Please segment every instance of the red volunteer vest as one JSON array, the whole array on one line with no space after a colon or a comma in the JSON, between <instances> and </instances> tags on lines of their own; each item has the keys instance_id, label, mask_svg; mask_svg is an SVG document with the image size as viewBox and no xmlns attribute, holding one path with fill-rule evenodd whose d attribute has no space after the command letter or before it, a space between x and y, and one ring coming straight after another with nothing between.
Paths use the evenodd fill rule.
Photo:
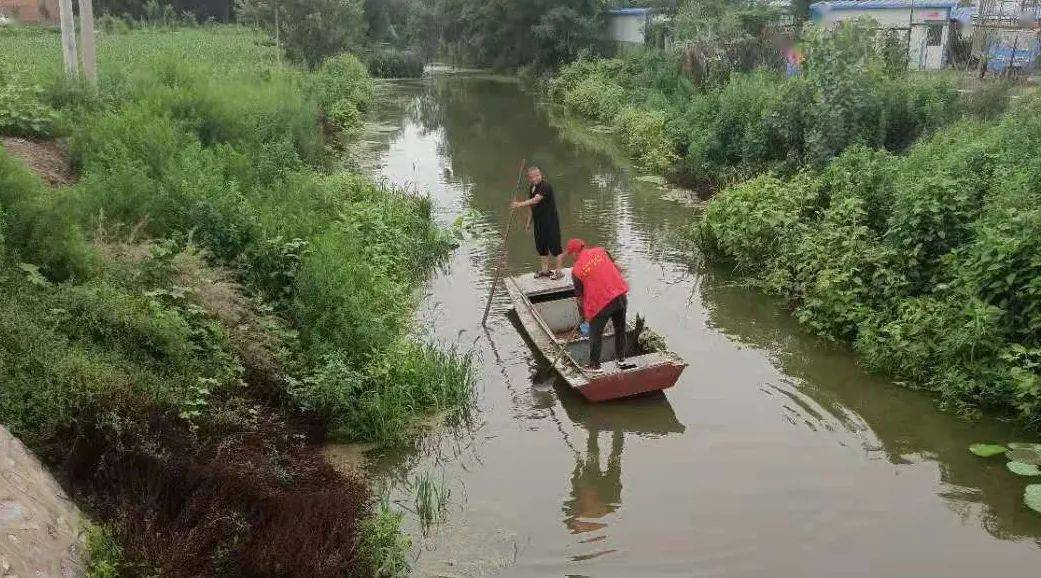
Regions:
<instances>
[{"instance_id":1,"label":"red volunteer vest","mask_svg":"<svg viewBox=\"0 0 1041 578\"><path fill-rule=\"evenodd\" d=\"M587 321L591 320L613 300L619 296L627 293L629 289L618 268L612 261L603 248L599 247L587 248L581 252L572 269L572 274L581 281L583 290L582 306L584 315Z\"/></svg>"}]
</instances>

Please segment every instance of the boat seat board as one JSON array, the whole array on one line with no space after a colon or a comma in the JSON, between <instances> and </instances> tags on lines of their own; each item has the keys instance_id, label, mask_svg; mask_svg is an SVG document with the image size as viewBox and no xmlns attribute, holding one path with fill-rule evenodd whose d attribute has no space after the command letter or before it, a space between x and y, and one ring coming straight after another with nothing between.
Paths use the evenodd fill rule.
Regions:
<instances>
[{"instance_id":1,"label":"boat seat board","mask_svg":"<svg viewBox=\"0 0 1041 578\"><path fill-rule=\"evenodd\" d=\"M563 276L560 280L554 280L547 278L540 278L536 279L533 274L529 273L517 276L512 278L518 289L529 298L541 295L549 294L566 291L573 291L573 283L571 273L571 268L566 268L562 270Z\"/></svg>"}]
</instances>

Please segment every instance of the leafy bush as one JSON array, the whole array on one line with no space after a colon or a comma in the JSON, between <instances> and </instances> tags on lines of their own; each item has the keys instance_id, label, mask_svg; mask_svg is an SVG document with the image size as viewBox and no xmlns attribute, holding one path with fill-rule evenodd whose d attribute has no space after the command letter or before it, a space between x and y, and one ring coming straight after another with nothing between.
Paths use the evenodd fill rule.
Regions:
<instances>
[{"instance_id":1,"label":"leafy bush","mask_svg":"<svg viewBox=\"0 0 1041 578\"><path fill-rule=\"evenodd\" d=\"M914 145L907 156L899 157L861 147L849 148L822 172L808 172L790 181L765 176L722 191L712 200L694 230L707 257L729 261L765 289L788 298L799 320L824 336L852 341L864 364L911 384L937 391L950 406L969 411L987 407L1014 413L1037 424L1041 418L1041 279L1041 219L1036 196L1041 180L1041 164L1029 153L1041 143L1040 101L1034 98L995 124L962 121Z\"/></svg>"},{"instance_id":2,"label":"leafy bush","mask_svg":"<svg viewBox=\"0 0 1041 578\"><path fill-rule=\"evenodd\" d=\"M422 76L424 69L424 62L419 56L413 53L390 48L385 48L376 51L368 57L368 71L375 78L418 78Z\"/></svg>"},{"instance_id":3,"label":"leafy bush","mask_svg":"<svg viewBox=\"0 0 1041 578\"><path fill-rule=\"evenodd\" d=\"M983 120L994 120L1000 117L1007 109L1011 99L1011 95L1016 85L1015 81L999 78L992 78L981 82L974 86L965 99L965 107L969 113Z\"/></svg>"},{"instance_id":4,"label":"leafy bush","mask_svg":"<svg viewBox=\"0 0 1041 578\"><path fill-rule=\"evenodd\" d=\"M900 151L924 134L953 122L963 111L954 82L949 76L911 76L898 66L887 41L876 42L874 30L861 23L839 27L836 31L814 30L806 37L807 59L804 75L785 78L778 65L765 60L760 68L747 72L728 69L719 81L707 82L689 67L689 53L642 50L622 59L580 60L563 68L549 84L549 96L574 112L617 128L631 155L647 169L675 173L686 180L719 185L737 181L768 170L792 172L804 166L821 167L848 147L863 146Z\"/></svg>"},{"instance_id":5,"label":"leafy bush","mask_svg":"<svg viewBox=\"0 0 1041 578\"><path fill-rule=\"evenodd\" d=\"M70 191L45 187L16 161L10 158L0 148L0 206L5 209L4 224L7 248L20 260L38 266L49 279L62 280L72 277L89 277L96 264L95 258L73 214L68 211L72 196Z\"/></svg>"},{"instance_id":6,"label":"leafy bush","mask_svg":"<svg viewBox=\"0 0 1041 578\"><path fill-rule=\"evenodd\" d=\"M349 352L330 354L312 374L290 387L290 396L304 407L327 419L332 426L334 435L347 440L371 440L386 444L398 443L410 437L415 429L414 418L415 412L437 412L467 405L471 400L470 384L473 378L472 358L468 355L457 355L453 352L447 353L428 345L419 345L406 340L397 340L376 355L361 369L349 359Z\"/></svg>"},{"instance_id":7,"label":"leafy bush","mask_svg":"<svg viewBox=\"0 0 1041 578\"><path fill-rule=\"evenodd\" d=\"M652 171L661 172L669 168L675 160L675 146L666 133L666 115L662 112L642 110L627 106L620 110L613 120L618 127L622 141L627 151L642 166Z\"/></svg>"},{"instance_id":8,"label":"leafy bush","mask_svg":"<svg viewBox=\"0 0 1041 578\"><path fill-rule=\"evenodd\" d=\"M349 135L357 132L362 127L362 115L355 104L346 99L342 99L333 105L327 114L329 119L336 128L342 132Z\"/></svg>"},{"instance_id":9,"label":"leafy bush","mask_svg":"<svg viewBox=\"0 0 1041 578\"><path fill-rule=\"evenodd\" d=\"M12 78L7 78L0 72L0 134L15 136L50 136L54 133L58 120L58 113L42 101L43 90L39 87L23 85Z\"/></svg>"},{"instance_id":10,"label":"leafy bush","mask_svg":"<svg viewBox=\"0 0 1041 578\"><path fill-rule=\"evenodd\" d=\"M626 103L625 91L622 87L600 76L589 76L578 82L574 89L567 93L564 100L565 105L581 114L602 122L611 122Z\"/></svg>"},{"instance_id":11,"label":"leafy bush","mask_svg":"<svg viewBox=\"0 0 1041 578\"><path fill-rule=\"evenodd\" d=\"M326 117L335 128L348 136L354 133L360 128L362 115L369 110L374 98L374 87L364 64L354 56L349 54L342 54L326 60L316 74L312 83L311 90L325 113Z\"/></svg>"},{"instance_id":12,"label":"leafy bush","mask_svg":"<svg viewBox=\"0 0 1041 578\"><path fill-rule=\"evenodd\" d=\"M350 54L341 54L325 60L314 76L312 90L319 104L324 108L328 108L340 100L345 99L355 104L361 112L365 112L371 104L374 97L372 81L364 64L356 57Z\"/></svg>"},{"instance_id":13,"label":"leafy bush","mask_svg":"<svg viewBox=\"0 0 1041 578\"><path fill-rule=\"evenodd\" d=\"M402 516L392 510L387 502L381 502L375 515L364 523L362 530L362 537L358 547L364 564L370 569L370 575L376 578L403 578L409 575L410 569L407 556L411 545L411 539L400 530Z\"/></svg>"},{"instance_id":14,"label":"leafy bush","mask_svg":"<svg viewBox=\"0 0 1041 578\"><path fill-rule=\"evenodd\" d=\"M116 540L111 530L103 526L91 526L87 533L87 545L90 564L88 570L88 578L117 578L120 574L120 568L123 563L123 549Z\"/></svg>"}]
</instances>

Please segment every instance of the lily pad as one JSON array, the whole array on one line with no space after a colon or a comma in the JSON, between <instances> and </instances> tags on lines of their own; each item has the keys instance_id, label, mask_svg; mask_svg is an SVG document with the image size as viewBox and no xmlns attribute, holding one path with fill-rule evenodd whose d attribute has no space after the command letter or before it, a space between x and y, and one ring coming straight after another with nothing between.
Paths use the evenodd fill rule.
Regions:
<instances>
[{"instance_id":1,"label":"lily pad","mask_svg":"<svg viewBox=\"0 0 1041 578\"><path fill-rule=\"evenodd\" d=\"M1037 466L1041 466L1041 453L1033 450L1018 449L1014 450L1011 450L1006 453L1006 457L1011 461L1020 462Z\"/></svg>"},{"instance_id":2,"label":"lily pad","mask_svg":"<svg viewBox=\"0 0 1041 578\"><path fill-rule=\"evenodd\" d=\"M1024 499L1025 504L1032 509L1040 513L1041 513L1041 484L1035 484L1033 485L1028 485L1025 490Z\"/></svg>"},{"instance_id":3,"label":"lily pad","mask_svg":"<svg viewBox=\"0 0 1041 578\"><path fill-rule=\"evenodd\" d=\"M1002 454L1007 452L1009 450L1003 445L978 443L970 445L969 450L974 454L981 457L991 457Z\"/></svg>"},{"instance_id":4,"label":"lily pad","mask_svg":"<svg viewBox=\"0 0 1041 578\"><path fill-rule=\"evenodd\" d=\"M1006 444L1009 449L1018 450L1022 449L1027 450L1031 450L1041 452L1041 443L1017 442L1011 442Z\"/></svg>"},{"instance_id":5,"label":"lily pad","mask_svg":"<svg viewBox=\"0 0 1041 578\"><path fill-rule=\"evenodd\" d=\"M1025 476L1037 476L1041 475L1041 467L1031 464L1015 461L1007 462L1007 468L1012 472L1018 475Z\"/></svg>"}]
</instances>

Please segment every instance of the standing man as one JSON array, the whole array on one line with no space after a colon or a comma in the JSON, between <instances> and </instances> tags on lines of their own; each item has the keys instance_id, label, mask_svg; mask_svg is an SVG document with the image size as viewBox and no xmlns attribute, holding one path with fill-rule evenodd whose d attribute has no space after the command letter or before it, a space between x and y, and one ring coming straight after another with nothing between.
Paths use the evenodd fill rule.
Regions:
<instances>
[{"instance_id":1,"label":"standing man","mask_svg":"<svg viewBox=\"0 0 1041 578\"><path fill-rule=\"evenodd\" d=\"M615 337L616 360L620 367L625 367L627 293L629 288L620 271L607 251L600 247L587 248L581 239L570 239L567 244L567 254L574 259L572 273L576 299L582 317L589 322L590 358L586 371L599 372L602 343L602 335L608 319L612 321Z\"/></svg>"},{"instance_id":2,"label":"standing man","mask_svg":"<svg viewBox=\"0 0 1041 578\"><path fill-rule=\"evenodd\" d=\"M536 278L548 277L555 280L562 279L563 253L561 249L561 240L559 220L552 186L544 180L540 168L534 165L527 168L527 177L529 184L529 199L525 201L511 201L511 209L531 207L526 224L526 230L531 230L533 223L536 249L540 257L540 270L534 274ZM550 274L550 255L556 259L555 273Z\"/></svg>"}]
</instances>

